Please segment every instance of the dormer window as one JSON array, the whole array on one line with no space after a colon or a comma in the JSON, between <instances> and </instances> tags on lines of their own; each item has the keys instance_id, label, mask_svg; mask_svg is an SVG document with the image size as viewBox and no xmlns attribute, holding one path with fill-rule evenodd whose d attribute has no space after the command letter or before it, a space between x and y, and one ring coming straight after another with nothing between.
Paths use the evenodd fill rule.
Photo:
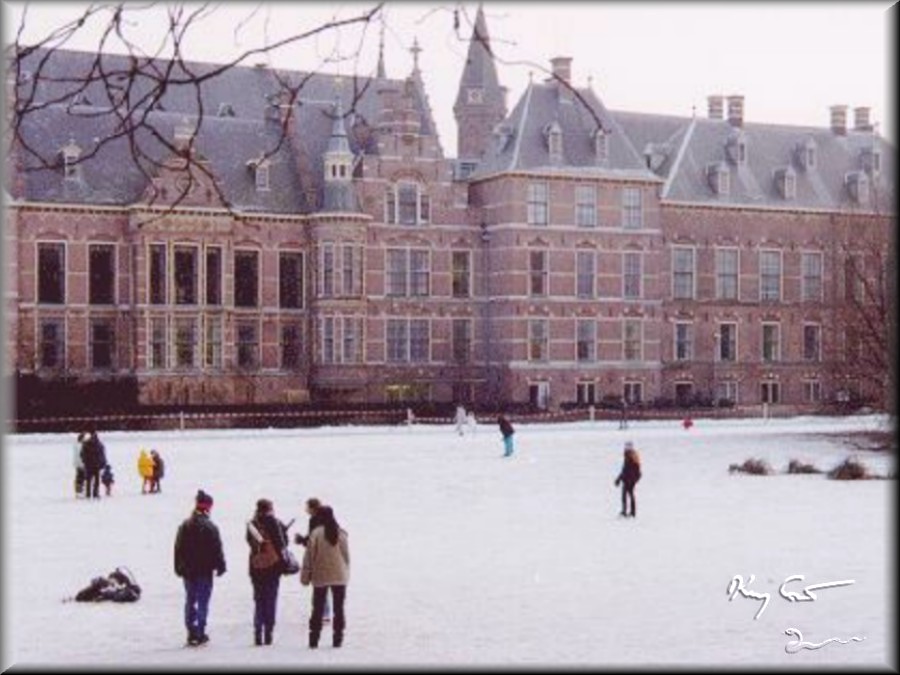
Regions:
<instances>
[{"instance_id":1,"label":"dormer window","mask_svg":"<svg viewBox=\"0 0 900 675\"><path fill-rule=\"evenodd\" d=\"M861 167L864 172L870 176L876 176L880 173L881 167L881 154L879 149L874 147L870 147L862 150L861 155Z\"/></svg>"},{"instance_id":2,"label":"dormer window","mask_svg":"<svg viewBox=\"0 0 900 675\"><path fill-rule=\"evenodd\" d=\"M658 171L667 158L670 149L667 144L648 143L644 149L644 156L647 168L654 172Z\"/></svg>"},{"instance_id":3,"label":"dormer window","mask_svg":"<svg viewBox=\"0 0 900 675\"><path fill-rule=\"evenodd\" d=\"M555 120L553 123L546 126L544 132L548 147L551 164L559 164L562 160L562 131L558 123Z\"/></svg>"},{"instance_id":4,"label":"dormer window","mask_svg":"<svg viewBox=\"0 0 900 675\"><path fill-rule=\"evenodd\" d=\"M776 170L775 175L776 188L783 199L788 200L796 199L796 174L791 167L787 167Z\"/></svg>"},{"instance_id":5,"label":"dormer window","mask_svg":"<svg viewBox=\"0 0 900 675\"><path fill-rule=\"evenodd\" d=\"M247 161L247 166L254 174L255 186L257 191L268 191L270 188L270 162L262 158Z\"/></svg>"},{"instance_id":6,"label":"dormer window","mask_svg":"<svg viewBox=\"0 0 900 675\"><path fill-rule=\"evenodd\" d=\"M815 142L812 138L808 138L806 141L798 145L797 150L797 154L798 162L801 168L806 171L810 171L816 167L817 157L817 148Z\"/></svg>"},{"instance_id":7,"label":"dormer window","mask_svg":"<svg viewBox=\"0 0 900 675\"><path fill-rule=\"evenodd\" d=\"M78 180L80 177L80 165L79 160L82 152L80 148L71 137L69 141L60 151L62 157L64 177L67 180Z\"/></svg>"},{"instance_id":8,"label":"dormer window","mask_svg":"<svg viewBox=\"0 0 900 675\"><path fill-rule=\"evenodd\" d=\"M598 164L603 164L608 161L609 149L608 134L603 128L598 128L594 133L594 145L595 157Z\"/></svg>"},{"instance_id":9,"label":"dormer window","mask_svg":"<svg viewBox=\"0 0 900 675\"><path fill-rule=\"evenodd\" d=\"M235 112L233 106L229 103L220 103L218 110L218 117L235 117Z\"/></svg>"},{"instance_id":10,"label":"dormer window","mask_svg":"<svg viewBox=\"0 0 900 675\"><path fill-rule=\"evenodd\" d=\"M746 137L742 131L738 129L733 129L726 142L726 154L730 162L735 165L740 166L745 165L747 161L747 144Z\"/></svg>"},{"instance_id":11,"label":"dormer window","mask_svg":"<svg viewBox=\"0 0 900 675\"><path fill-rule=\"evenodd\" d=\"M850 196L856 204L864 205L869 203L869 179L867 174L861 171L858 171L847 174L845 180Z\"/></svg>"},{"instance_id":12,"label":"dormer window","mask_svg":"<svg viewBox=\"0 0 900 675\"><path fill-rule=\"evenodd\" d=\"M708 182L712 190L716 195L725 196L729 194L730 190L730 169L723 161L718 163L707 166L707 174Z\"/></svg>"}]
</instances>

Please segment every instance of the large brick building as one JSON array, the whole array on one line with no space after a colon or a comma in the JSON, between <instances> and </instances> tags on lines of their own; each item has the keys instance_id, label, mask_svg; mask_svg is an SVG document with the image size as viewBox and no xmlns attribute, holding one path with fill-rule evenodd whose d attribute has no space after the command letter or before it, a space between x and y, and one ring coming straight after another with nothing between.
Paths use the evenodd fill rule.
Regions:
<instances>
[{"instance_id":1,"label":"large brick building","mask_svg":"<svg viewBox=\"0 0 900 675\"><path fill-rule=\"evenodd\" d=\"M66 77L87 71L95 55L57 52L48 63L56 79L30 82L26 61L18 87L48 104L22 121L22 140L8 152L5 226L8 363L17 373L94 380L136 379L144 403L433 400L495 404L530 401L541 407L623 396L632 401L728 399L741 403L812 404L853 393L880 399L885 385L851 366L858 339L847 335L848 261L862 261L869 279L882 280L886 242L894 219L894 152L874 130L867 108L857 108L850 127L845 105L832 107L829 127L805 127L747 123L742 96L710 96L707 117L676 117L609 110L594 91L571 82L571 59L555 58L547 81L531 83L510 111L490 53L487 27L480 9L454 108L459 128L458 158L444 156L418 64L404 80L376 77L350 84L330 75L312 74L286 116L283 81L298 82L309 74L248 67L232 68L205 88L201 123L196 100L174 89L148 114L178 147L197 154L215 182L201 176L186 190L178 170L141 171L123 140L79 163L110 127L90 86L72 97L60 96ZM56 168L35 171L27 148L62 159ZM108 55L103 63L122 68L123 57Z\"/></svg>"}]
</instances>

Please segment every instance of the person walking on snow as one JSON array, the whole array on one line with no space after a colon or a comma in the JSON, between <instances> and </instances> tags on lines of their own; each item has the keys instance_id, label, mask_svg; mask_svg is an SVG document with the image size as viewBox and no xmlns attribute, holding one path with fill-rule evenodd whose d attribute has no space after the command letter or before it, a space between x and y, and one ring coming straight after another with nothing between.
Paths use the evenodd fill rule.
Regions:
<instances>
[{"instance_id":1,"label":"person walking on snow","mask_svg":"<svg viewBox=\"0 0 900 675\"><path fill-rule=\"evenodd\" d=\"M88 436L87 432L81 432L78 436L73 448L73 466L75 470L75 477L74 484L76 497L80 496L84 490L85 482L85 469L81 454L84 442L87 440Z\"/></svg>"},{"instance_id":2,"label":"person walking on snow","mask_svg":"<svg viewBox=\"0 0 900 675\"><path fill-rule=\"evenodd\" d=\"M640 480L641 476L640 458L631 441L625 443L623 466L615 482L616 486L622 485L622 508L620 516L625 517L629 515L636 518L636 507L634 491L636 483ZM628 513L627 504L627 499L630 499L630 513Z\"/></svg>"},{"instance_id":3,"label":"person walking on snow","mask_svg":"<svg viewBox=\"0 0 900 675\"><path fill-rule=\"evenodd\" d=\"M318 498L313 497L306 500L305 509L309 517L307 532L306 537L298 532L295 536L295 543L306 547L311 533L321 523L321 510L323 506L321 502ZM331 622L331 609L329 600L326 594L323 612L323 622Z\"/></svg>"},{"instance_id":4,"label":"person walking on snow","mask_svg":"<svg viewBox=\"0 0 900 675\"><path fill-rule=\"evenodd\" d=\"M513 445L513 439L514 429L510 421L503 413L498 418L498 423L504 444L504 457L508 457L512 455L514 450Z\"/></svg>"},{"instance_id":5,"label":"person walking on snow","mask_svg":"<svg viewBox=\"0 0 900 675\"><path fill-rule=\"evenodd\" d=\"M465 432L465 426L467 421L466 410L462 405L457 405L454 421L456 430L459 436L463 436Z\"/></svg>"},{"instance_id":6,"label":"person walking on snow","mask_svg":"<svg viewBox=\"0 0 900 675\"><path fill-rule=\"evenodd\" d=\"M312 650L318 647L321 630L325 599L330 588L334 610L333 633L333 647L338 648L342 646L346 623L344 609L347 585L349 581L350 565L348 535L338 524L330 507L324 506L319 511L320 522L309 536L301 570L301 584L305 586L313 584L313 611L309 623L309 646Z\"/></svg>"},{"instance_id":7,"label":"person walking on snow","mask_svg":"<svg viewBox=\"0 0 900 675\"><path fill-rule=\"evenodd\" d=\"M145 494L152 489L154 463L152 458L145 449L141 447L137 465L138 472L142 479L142 494Z\"/></svg>"},{"instance_id":8,"label":"person walking on snow","mask_svg":"<svg viewBox=\"0 0 900 675\"><path fill-rule=\"evenodd\" d=\"M174 566L176 575L183 579L185 594L184 620L188 633L187 644L194 647L210 641L205 631L208 615L209 604L213 588L213 573L221 577L227 570L218 527L210 520L209 513L213 504L212 497L200 489L195 498L195 507L190 517L183 521L177 532L174 549Z\"/></svg>"},{"instance_id":9,"label":"person walking on snow","mask_svg":"<svg viewBox=\"0 0 900 675\"><path fill-rule=\"evenodd\" d=\"M287 545L286 528L275 516L273 503L267 499L258 499L253 519L248 522L246 539L250 549L249 572L253 588L254 608L254 642L256 646L272 644L276 615L280 578L284 570L282 552Z\"/></svg>"},{"instance_id":10,"label":"person walking on snow","mask_svg":"<svg viewBox=\"0 0 900 675\"><path fill-rule=\"evenodd\" d=\"M100 478L100 472L106 464L105 447L99 439L96 432L92 430L89 434L87 440L83 443L80 455L85 468L86 497L100 498L99 488Z\"/></svg>"}]
</instances>

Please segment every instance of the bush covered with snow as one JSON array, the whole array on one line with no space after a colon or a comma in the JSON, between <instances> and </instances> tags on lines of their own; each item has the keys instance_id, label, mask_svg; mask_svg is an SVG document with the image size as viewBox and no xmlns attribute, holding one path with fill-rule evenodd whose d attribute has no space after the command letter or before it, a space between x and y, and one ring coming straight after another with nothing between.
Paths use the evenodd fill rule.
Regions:
<instances>
[{"instance_id":1,"label":"bush covered with snow","mask_svg":"<svg viewBox=\"0 0 900 675\"><path fill-rule=\"evenodd\" d=\"M835 467L828 473L828 478L836 480L863 480L875 477L869 471L865 465L853 458L847 458L842 463Z\"/></svg>"},{"instance_id":2,"label":"bush covered with snow","mask_svg":"<svg viewBox=\"0 0 900 675\"><path fill-rule=\"evenodd\" d=\"M823 471L810 464L803 463L793 458L789 463L787 469L787 474L816 474L823 473Z\"/></svg>"},{"instance_id":3,"label":"bush covered with snow","mask_svg":"<svg viewBox=\"0 0 900 675\"><path fill-rule=\"evenodd\" d=\"M775 472L770 465L765 460L758 458L751 458L744 461L743 464L731 464L729 467L729 473L745 473L753 475L771 475Z\"/></svg>"}]
</instances>

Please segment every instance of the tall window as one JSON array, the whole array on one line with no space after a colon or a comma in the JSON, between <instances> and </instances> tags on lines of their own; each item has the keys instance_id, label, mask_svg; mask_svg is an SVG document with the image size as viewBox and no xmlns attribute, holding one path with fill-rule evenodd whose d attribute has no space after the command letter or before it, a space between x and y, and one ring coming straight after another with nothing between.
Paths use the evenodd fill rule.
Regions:
<instances>
[{"instance_id":1,"label":"tall window","mask_svg":"<svg viewBox=\"0 0 900 675\"><path fill-rule=\"evenodd\" d=\"M763 403L775 404L780 403L781 398L780 395L780 385L778 382L770 381L761 382L761 392L760 396L762 404Z\"/></svg>"},{"instance_id":2,"label":"tall window","mask_svg":"<svg viewBox=\"0 0 900 675\"><path fill-rule=\"evenodd\" d=\"M386 295L391 296L427 296L430 292L430 251L426 249L388 249L386 263Z\"/></svg>"},{"instance_id":3,"label":"tall window","mask_svg":"<svg viewBox=\"0 0 900 675\"><path fill-rule=\"evenodd\" d=\"M640 361L642 358L642 326L640 320L632 319L625 319L623 326L623 356L625 361Z\"/></svg>"},{"instance_id":4,"label":"tall window","mask_svg":"<svg viewBox=\"0 0 900 675\"><path fill-rule=\"evenodd\" d=\"M257 251L239 250L234 253L234 303L236 307L254 307L258 306L259 284L259 255Z\"/></svg>"},{"instance_id":5,"label":"tall window","mask_svg":"<svg viewBox=\"0 0 900 675\"><path fill-rule=\"evenodd\" d=\"M627 187L622 189L622 227L625 229L641 229L643 226L642 211L642 193L639 188Z\"/></svg>"},{"instance_id":6,"label":"tall window","mask_svg":"<svg viewBox=\"0 0 900 675\"><path fill-rule=\"evenodd\" d=\"M342 323L342 361L345 363L359 363L362 359L362 320L357 317L344 317Z\"/></svg>"},{"instance_id":7,"label":"tall window","mask_svg":"<svg viewBox=\"0 0 900 675\"><path fill-rule=\"evenodd\" d=\"M64 321L57 319L45 319L40 321L39 340L39 364L40 368L55 369L62 368L64 364L65 352L65 332Z\"/></svg>"},{"instance_id":8,"label":"tall window","mask_svg":"<svg viewBox=\"0 0 900 675\"><path fill-rule=\"evenodd\" d=\"M282 251L279 255L279 306L284 309L299 309L303 307L303 256L302 252Z\"/></svg>"},{"instance_id":9,"label":"tall window","mask_svg":"<svg viewBox=\"0 0 900 675\"><path fill-rule=\"evenodd\" d=\"M331 364L337 361L335 350L336 340L336 319L332 316L326 316L322 318L321 331L321 362L325 364Z\"/></svg>"},{"instance_id":10,"label":"tall window","mask_svg":"<svg viewBox=\"0 0 900 675\"><path fill-rule=\"evenodd\" d=\"M151 244L149 248L149 286L150 296L149 300L150 304L167 304L167 253L165 244Z\"/></svg>"},{"instance_id":11,"label":"tall window","mask_svg":"<svg viewBox=\"0 0 900 675\"><path fill-rule=\"evenodd\" d=\"M578 319L576 325L576 357L578 362L592 362L596 360L596 322L592 319Z\"/></svg>"},{"instance_id":12,"label":"tall window","mask_svg":"<svg viewBox=\"0 0 900 675\"><path fill-rule=\"evenodd\" d=\"M173 254L174 266L174 280L175 302L180 305L193 305L198 303L198 285L199 269L197 248L192 246L175 246Z\"/></svg>"},{"instance_id":13,"label":"tall window","mask_svg":"<svg viewBox=\"0 0 900 675\"><path fill-rule=\"evenodd\" d=\"M779 324L771 323L762 323L762 360L765 362L774 362L780 360L780 328Z\"/></svg>"},{"instance_id":14,"label":"tall window","mask_svg":"<svg viewBox=\"0 0 900 675\"><path fill-rule=\"evenodd\" d=\"M220 306L222 303L222 279L223 275L222 262L222 249L219 247L207 247L205 254L206 256L206 304L209 306Z\"/></svg>"},{"instance_id":15,"label":"tall window","mask_svg":"<svg viewBox=\"0 0 900 675\"><path fill-rule=\"evenodd\" d=\"M690 361L693 357L693 347L692 324L684 322L677 322L675 325L675 361Z\"/></svg>"},{"instance_id":16,"label":"tall window","mask_svg":"<svg viewBox=\"0 0 900 675\"><path fill-rule=\"evenodd\" d=\"M410 261L410 296L428 296L430 293L430 252L426 249L413 249L409 251Z\"/></svg>"},{"instance_id":17,"label":"tall window","mask_svg":"<svg viewBox=\"0 0 900 675\"><path fill-rule=\"evenodd\" d=\"M778 301L781 297L781 251L760 251L760 301Z\"/></svg>"},{"instance_id":18,"label":"tall window","mask_svg":"<svg viewBox=\"0 0 900 675\"><path fill-rule=\"evenodd\" d=\"M237 323L237 364L239 368L246 369L255 369L259 363L259 348L258 325L256 322L249 322L246 321Z\"/></svg>"},{"instance_id":19,"label":"tall window","mask_svg":"<svg viewBox=\"0 0 900 675\"><path fill-rule=\"evenodd\" d=\"M211 368L218 369L222 367L222 318L218 316L207 316L205 319L205 332L204 363L207 368Z\"/></svg>"},{"instance_id":20,"label":"tall window","mask_svg":"<svg viewBox=\"0 0 900 675\"><path fill-rule=\"evenodd\" d=\"M90 345L91 365L93 369L103 370L115 368L115 333L113 321L104 319L93 319L90 326Z\"/></svg>"},{"instance_id":21,"label":"tall window","mask_svg":"<svg viewBox=\"0 0 900 675\"><path fill-rule=\"evenodd\" d=\"M725 362L735 362L737 353L737 323L721 323L718 328L718 360Z\"/></svg>"},{"instance_id":22,"label":"tall window","mask_svg":"<svg viewBox=\"0 0 900 675\"><path fill-rule=\"evenodd\" d=\"M470 277L471 259L471 251L452 251L452 296L456 298L470 297L471 293L471 281Z\"/></svg>"},{"instance_id":23,"label":"tall window","mask_svg":"<svg viewBox=\"0 0 900 675\"><path fill-rule=\"evenodd\" d=\"M596 388L596 383L592 381L580 381L576 383L576 403L580 405L590 405L598 402Z\"/></svg>"},{"instance_id":24,"label":"tall window","mask_svg":"<svg viewBox=\"0 0 900 675\"><path fill-rule=\"evenodd\" d=\"M452 319L452 353L454 362L459 363L468 363L471 359L472 321L469 319Z\"/></svg>"},{"instance_id":25,"label":"tall window","mask_svg":"<svg viewBox=\"0 0 900 675\"><path fill-rule=\"evenodd\" d=\"M115 303L115 247L109 243L89 246L89 305L111 305Z\"/></svg>"},{"instance_id":26,"label":"tall window","mask_svg":"<svg viewBox=\"0 0 900 675\"><path fill-rule=\"evenodd\" d=\"M807 380L803 382L804 396L804 401L808 403L819 403L821 400L821 383L817 380Z\"/></svg>"},{"instance_id":27,"label":"tall window","mask_svg":"<svg viewBox=\"0 0 900 675\"><path fill-rule=\"evenodd\" d=\"M814 324L807 324L803 326L803 357L805 361L816 362L821 361L821 326Z\"/></svg>"},{"instance_id":28,"label":"tall window","mask_svg":"<svg viewBox=\"0 0 900 675\"><path fill-rule=\"evenodd\" d=\"M362 294L362 248L356 245L350 244L344 244L342 247L342 291L344 296L358 296Z\"/></svg>"},{"instance_id":29,"label":"tall window","mask_svg":"<svg viewBox=\"0 0 900 675\"><path fill-rule=\"evenodd\" d=\"M150 320L149 341L149 368L156 370L167 369L167 357L168 345L166 319L162 317L155 317Z\"/></svg>"},{"instance_id":30,"label":"tall window","mask_svg":"<svg viewBox=\"0 0 900 675\"><path fill-rule=\"evenodd\" d=\"M391 224L414 225L427 224L430 220L430 201L428 195L418 183L400 182L387 190L385 204L385 221Z\"/></svg>"},{"instance_id":31,"label":"tall window","mask_svg":"<svg viewBox=\"0 0 900 675\"><path fill-rule=\"evenodd\" d=\"M636 382L631 381L623 383L623 399L630 405L639 405L643 399L643 387L641 382Z\"/></svg>"},{"instance_id":32,"label":"tall window","mask_svg":"<svg viewBox=\"0 0 900 675\"><path fill-rule=\"evenodd\" d=\"M45 304L65 304L65 254L64 243L38 243L38 302Z\"/></svg>"},{"instance_id":33,"label":"tall window","mask_svg":"<svg viewBox=\"0 0 900 675\"><path fill-rule=\"evenodd\" d=\"M575 207L576 225L580 227L595 227L597 223L596 203L597 199L596 186L592 185L580 185L576 187L575 193L576 203Z\"/></svg>"},{"instance_id":34,"label":"tall window","mask_svg":"<svg viewBox=\"0 0 900 675\"><path fill-rule=\"evenodd\" d=\"M333 297L335 288L335 258L334 245L331 243L322 243L320 250L320 264L321 268L320 277L320 295L323 297Z\"/></svg>"},{"instance_id":35,"label":"tall window","mask_svg":"<svg viewBox=\"0 0 900 675\"><path fill-rule=\"evenodd\" d=\"M426 319L410 319L409 332L410 337L409 352L411 362L426 362L430 360L430 322Z\"/></svg>"},{"instance_id":36,"label":"tall window","mask_svg":"<svg viewBox=\"0 0 900 675\"><path fill-rule=\"evenodd\" d=\"M387 362L405 362L408 358L408 321L405 319L390 319L387 321L386 340Z\"/></svg>"},{"instance_id":37,"label":"tall window","mask_svg":"<svg viewBox=\"0 0 900 675\"><path fill-rule=\"evenodd\" d=\"M673 299L693 299L694 295L694 248L681 248L679 247L672 250L673 262Z\"/></svg>"},{"instance_id":38,"label":"tall window","mask_svg":"<svg viewBox=\"0 0 900 675\"><path fill-rule=\"evenodd\" d=\"M174 325L175 335L175 359L176 367L181 368L194 368L196 360L197 340L196 319L180 317L175 319Z\"/></svg>"},{"instance_id":39,"label":"tall window","mask_svg":"<svg viewBox=\"0 0 900 675\"><path fill-rule=\"evenodd\" d=\"M428 319L388 319L387 324L387 362L425 362L430 361L430 323Z\"/></svg>"},{"instance_id":40,"label":"tall window","mask_svg":"<svg viewBox=\"0 0 900 675\"><path fill-rule=\"evenodd\" d=\"M386 282L386 295L391 296L405 296L407 293L407 249L387 249Z\"/></svg>"},{"instance_id":41,"label":"tall window","mask_svg":"<svg viewBox=\"0 0 900 675\"><path fill-rule=\"evenodd\" d=\"M548 321L544 319L531 319L529 322L529 352L528 356L530 361L546 361L549 357L549 340Z\"/></svg>"},{"instance_id":42,"label":"tall window","mask_svg":"<svg viewBox=\"0 0 900 675\"><path fill-rule=\"evenodd\" d=\"M301 326L297 323L287 323L281 325L280 337L281 365L282 369L287 370L298 370L301 366Z\"/></svg>"},{"instance_id":43,"label":"tall window","mask_svg":"<svg viewBox=\"0 0 900 675\"><path fill-rule=\"evenodd\" d=\"M802 300L816 302L821 301L822 297L822 262L823 258L822 253L818 252L802 253Z\"/></svg>"},{"instance_id":44,"label":"tall window","mask_svg":"<svg viewBox=\"0 0 900 675\"><path fill-rule=\"evenodd\" d=\"M547 251L539 250L532 250L529 255L530 265L530 296L542 297L548 295L548 269L547 262L548 256Z\"/></svg>"},{"instance_id":45,"label":"tall window","mask_svg":"<svg viewBox=\"0 0 900 675\"><path fill-rule=\"evenodd\" d=\"M576 256L576 295L580 298L593 298L595 294L595 282L596 276L595 263L596 257L594 251L591 250L587 251L577 251Z\"/></svg>"},{"instance_id":46,"label":"tall window","mask_svg":"<svg viewBox=\"0 0 900 675\"><path fill-rule=\"evenodd\" d=\"M716 249L716 295L717 299L723 299L734 300L738 299L738 275L739 253L738 249L724 248Z\"/></svg>"},{"instance_id":47,"label":"tall window","mask_svg":"<svg viewBox=\"0 0 900 675\"><path fill-rule=\"evenodd\" d=\"M738 383L733 380L723 380L716 383L716 397L717 401L729 401L735 404L738 402Z\"/></svg>"},{"instance_id":48,"label":"tall window","mask_svg":"<svg viewBox=\"0 0 900 675\"><path fill-rule=\"evenodd\" d=\"M527 222L531 225L548 225L548 212L549 190L547 182L533 182L528 184L527 215Z\"/></svg>"},{"instance_id":49,"label":"tall window","mask_svg":"<svg viewBox=\"0 0 900 675\"><path fill-rule=\"evenodd\" d=\"M625 252L623 255L623 297L627 299L636 299L641 297L642 289L642 261L641 254L637 252Z\"/></svg>"}]
</instances>

